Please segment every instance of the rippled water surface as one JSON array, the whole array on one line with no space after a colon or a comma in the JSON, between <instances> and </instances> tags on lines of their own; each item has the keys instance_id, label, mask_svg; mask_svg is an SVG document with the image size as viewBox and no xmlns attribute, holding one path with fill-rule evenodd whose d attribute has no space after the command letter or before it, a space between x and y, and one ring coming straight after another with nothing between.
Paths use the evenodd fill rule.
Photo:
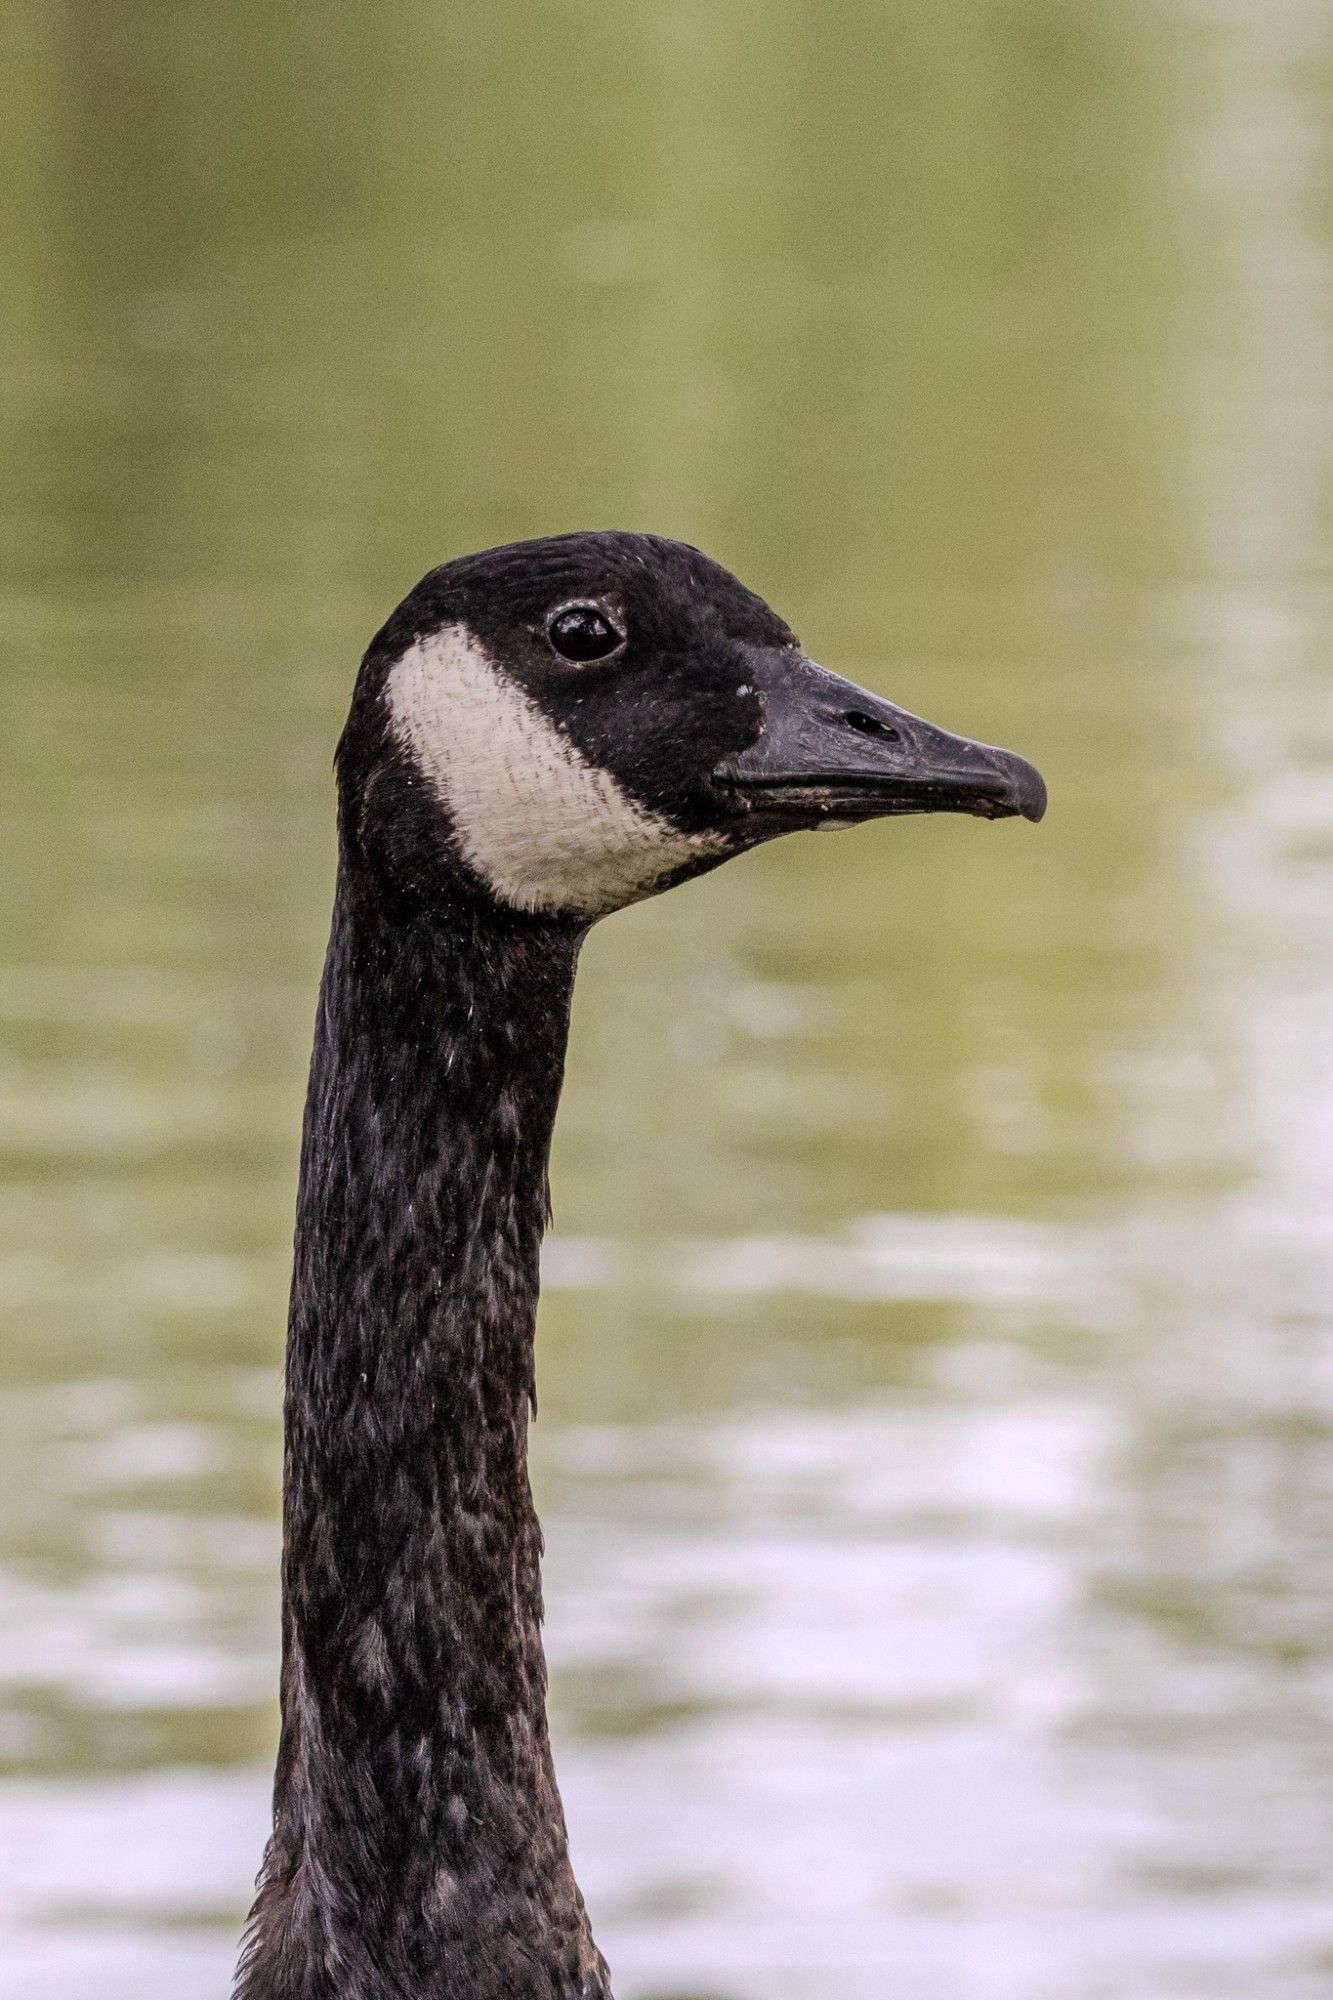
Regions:
<instances>
[{"instance_id":1,"label":"rippled water surface","mask_svg":"<svg viewBox=\"0 0 1333 2000\"><path fill-rule=\"evenodd\" d=\"M926 820L780 846L603 927L587 947L557 1160L534 1457L546 1523L554 1725L577 1862L623 2000L1309 2000L1333 1989L1333 598L1333 16L1314 0L843 5L558 0L396 7L12 0L3 13L0 730L0 2000L197 2000L223 1992L263 1833L274 1730L280 1354L300 1095L332 874L330 756L360 646L423 569L461 548L571 525L651 526L701 543L777 601L816 655L949 725L1021 747L1047 770L1054 805L1043 827Z\"/></svg>"}]
</instances>

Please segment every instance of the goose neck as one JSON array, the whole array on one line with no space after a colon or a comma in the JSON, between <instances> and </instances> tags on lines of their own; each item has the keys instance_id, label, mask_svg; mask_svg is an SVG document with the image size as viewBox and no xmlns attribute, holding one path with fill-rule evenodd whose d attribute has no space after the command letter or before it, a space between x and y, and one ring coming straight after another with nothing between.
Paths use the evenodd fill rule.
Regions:
<instances>
[{"instance_id":1,"label":"goose neck","mask_svg":"<svg viewBox=\"0 0 1333 2000\"><path fill-rule=\"evenodd\" d=\"M282 1726L272 1841L255 1913L246 1997L455 1993L459 2000L595 2000L606 1990L569 1865L546 1728L538 1528L526 1461L540 1242L548 1215L547 1162L563 1067L578 933L462 903L454 910L383 913L342 876L319 1005L302 1149L285 1397ZM328 1984L265 1986L263 1965L329 1967Z\"/></svg>"}]
</instances>

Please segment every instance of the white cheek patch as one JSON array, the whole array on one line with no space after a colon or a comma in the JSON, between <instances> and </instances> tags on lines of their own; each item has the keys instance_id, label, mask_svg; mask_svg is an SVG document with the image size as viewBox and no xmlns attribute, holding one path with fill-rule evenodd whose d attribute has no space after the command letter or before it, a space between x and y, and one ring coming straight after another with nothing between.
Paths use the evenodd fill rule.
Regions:
<instances>
[{"instance_id":1,"label":"white cheek patch","mask_svg":"<svg viewBox=\"0 0 1333 2000\"><path fill-rule=\"evenodd\" d=\"M610 773L590 763L529 697L496 667L467 627L452 624L418 642L392 667L386 691L397 735L435 791L469 866L499 899L524 910L594 916L642 898L667 876L694 859L723 852L728 844L721 835L685 833L630 797Z\"/></svg>"}]
</instances>

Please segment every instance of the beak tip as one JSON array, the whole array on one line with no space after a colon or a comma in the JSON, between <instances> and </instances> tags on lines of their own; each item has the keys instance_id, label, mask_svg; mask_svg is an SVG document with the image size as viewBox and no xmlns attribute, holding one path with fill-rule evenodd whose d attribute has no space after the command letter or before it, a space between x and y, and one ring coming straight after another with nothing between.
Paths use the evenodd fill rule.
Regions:
<instances>
[{"instance_id":1,"label":"beak tip","mask_svg":"<svg viewBox=\"0 0 1333 2000\"><path fill-rule=\"evenodd\" d=\"M1011 753L1006 753L1004 758L1009 782L1009 797L1014 814L1034 823L1039 823L1047 812L1048 794L1045 782L1039 771L1026 760Z\"/></svg>"}]
</instances>

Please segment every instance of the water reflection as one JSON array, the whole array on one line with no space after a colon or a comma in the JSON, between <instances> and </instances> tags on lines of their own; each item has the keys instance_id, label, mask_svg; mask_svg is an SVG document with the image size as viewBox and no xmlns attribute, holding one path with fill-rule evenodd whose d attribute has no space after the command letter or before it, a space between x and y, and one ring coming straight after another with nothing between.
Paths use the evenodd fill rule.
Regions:
<instances>
[{"instance_id":1,"label":"water reflection","mask_svg":"<svg viewBox=\"0 0 1333 2000\"><path fill-rule=\"evenodd\" d=\"M774 849L605 928L587 949L557 1173L535 1462L547 1521L554 1716L577 1861L625 2000L880 2000L886 1988L983 2000L1299 2000L1329 1985L1333 1666L1333 1121L1326 1025L1333 996L1328 177L1322 108L1333 30L1318 6L874 8L518 6L339 15L34 5L5 21L18 88L5 146L4 638L0 1012L0 2000L220 1992L261 1840L273 1730L278 1360L301 1083L330 882L329 756L357 651L387 605L441 553L518 533L609 520L687 534L767 589L822 658L945 722L1030 751L1053 781L1042 830L930 823Z\"/></svg>"}]
</instances>

